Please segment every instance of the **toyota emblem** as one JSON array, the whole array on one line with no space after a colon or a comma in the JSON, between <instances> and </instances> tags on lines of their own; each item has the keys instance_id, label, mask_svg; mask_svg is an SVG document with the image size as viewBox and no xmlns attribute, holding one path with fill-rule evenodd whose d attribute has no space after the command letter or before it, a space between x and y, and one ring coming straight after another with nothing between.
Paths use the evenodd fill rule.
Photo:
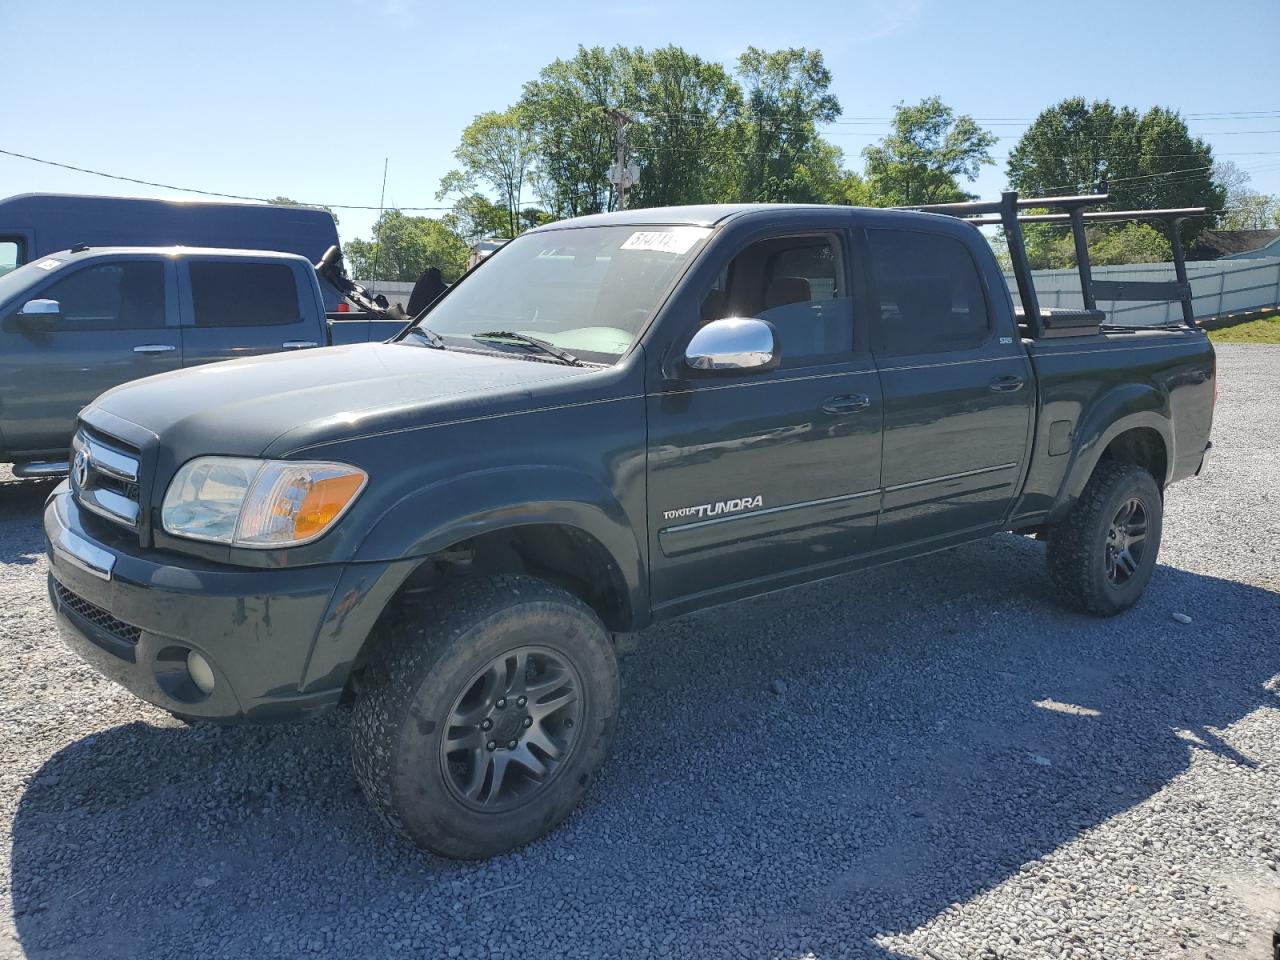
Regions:
<instances>
[{"instance_id":1,"label":"toyota emblem","mask_svg":"<svg viewBox=\"0 0 1280 960\"><path fill-rule=\"evenodd\" d=\"M85 448L81 448L75 455L73 463L72 472L73 478L77 487L82 489L86 487L89 478L90 456Z\"/></svg>"}]
</instances>

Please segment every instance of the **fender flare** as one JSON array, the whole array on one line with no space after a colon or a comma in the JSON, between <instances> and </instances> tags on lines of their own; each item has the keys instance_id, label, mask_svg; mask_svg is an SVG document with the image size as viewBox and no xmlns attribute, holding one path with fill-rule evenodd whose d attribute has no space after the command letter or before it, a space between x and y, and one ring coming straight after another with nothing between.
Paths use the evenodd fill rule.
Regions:
<instances>
[{"instance_id":1,"label":"fender flare","mask_svg":"<svg viewBox=\"0 0 1280 960\"><path fill-rule=\"evenodd\" d=\"M477 535L531 524L554 524L574 528L596 540L610 556L624 585L631 621L647 622L649 613L647 568L641 541L620 502L604 483L582 472L564 467L530 465L492 469L452 477L406 494L378 518L356 552L356 562L422 558Z\"/></svg>"},{"instance_id":2,"label":"fender flare","mask_svg":"<svg viewBox=\"0 0 1280 960\"><path fill-rule=\"evenodd\" d=\"M1060 520L1079 497L1106 449L1121 434L1136 428L1150 428L1159 435L1164 446L1166 462L1165 476L1157 479L1163 487L1167 482L1174 465L1174 436L1168 395L1147 384L1138 383L1119 386L1107 392L1092 404L1076 428L1071 459L1054 505L1047 518L1051 523Z\"/></svg>"}]
</instances>

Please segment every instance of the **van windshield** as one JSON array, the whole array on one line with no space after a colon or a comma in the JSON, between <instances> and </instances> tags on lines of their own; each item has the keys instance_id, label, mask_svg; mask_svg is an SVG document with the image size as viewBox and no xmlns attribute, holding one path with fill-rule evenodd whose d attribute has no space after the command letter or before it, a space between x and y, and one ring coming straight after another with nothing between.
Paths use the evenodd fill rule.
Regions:
<instances>
[{"instance_id":1,"label":"van windshield","mask_svg":"<svg viewBox=\"0 0 1280 960\"><path fill-rule=\"evenodd\" d=\"M469 344L478 334L505 331L540 339L589 361L611 363L624 353L654 313L667 289L693 258L711 230L700 227L676 226L641 228L634 226L599 226L542 231L517 238L492 255L482 268L443 297L419 323L449 341ZM475 345L494 350L493 340L485 339Z\"/></svg>"}]
</instances>

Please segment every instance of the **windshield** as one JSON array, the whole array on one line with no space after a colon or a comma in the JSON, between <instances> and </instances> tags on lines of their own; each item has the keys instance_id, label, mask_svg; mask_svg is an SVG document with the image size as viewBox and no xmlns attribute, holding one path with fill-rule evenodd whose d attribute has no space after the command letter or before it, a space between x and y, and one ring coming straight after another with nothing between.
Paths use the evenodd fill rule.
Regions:
<instances>
[{"instance_id":1,"label":"windshield","mask_svg":"<svg viewBox=\"0 0 1280 960\"><path fill-rule=\"evenodd\" d=\"M639 229L634 226L602 226L538 232L519 237L494 254L480 272L458 285L422 319L421 324L448 340L456 338L469 342L478 334L506 331L540 339L590 361L611 363L624 353L655 311L664 292L695 255L710 229L682 226ZM486 349L498 349L490 338L474 342Z\"/></svg>"}]
</instances>

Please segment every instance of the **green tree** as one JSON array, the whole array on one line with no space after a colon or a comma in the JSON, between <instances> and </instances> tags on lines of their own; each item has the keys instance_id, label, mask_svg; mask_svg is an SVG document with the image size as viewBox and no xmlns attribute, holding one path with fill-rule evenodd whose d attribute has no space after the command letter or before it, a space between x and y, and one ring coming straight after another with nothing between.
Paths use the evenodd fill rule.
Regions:
<instances>
[{"instance_id":1,"label":"green tree","mask_svg":"<svg viewBox=\"0 0 1280 960\"><path fill-rule=\"evenodd\" d=\"M515 229L511 229L510 210L502 204L495 203L481 193L473 192L459 197L455 202L452 210L441 218L442 222L471 245L482 239L500 237L513 237L528 227L523 210L517 212Z\"/></svg>"},{"instance_id":2,"label":"green tree","mask_svg":"<svg viewBox=\"0 0 1280 960\"><path fill-rule=\"evenodd\" d=\"M1137 169L1136 128L1139 114L1131 108L1117 108L1108 101L1086 102L1083 97L1068 98L1040 113L1010 153L1007 166L1009 184L1024 195L1033 196L1092 193L1104 182L1109 182L1113 190L1119 190L1121 184L1132 182Z\"/></svg>"},{"instance_id":3,"label":"green tree","mask_svg":"<svg viewBox=\"0 0 1280 960\"><path fill-rule=\"evenodd\" d=\"M1233 230L1260 230L1280 227L1280 196L1255 193L1245 193L1235 198L1223 214L1219 223L1220 229Z\"/></svg>"},{"instance_id":4,"label":"green tree","mask_svg":"<svg viewBox=\"0 0 1280 960\"><path fill-rule=\"evenodd\" d=\"M1100 231L1092 238L1086 230L1086 235L1089 240L1089 257L1091 264L1100 265L1147 263L1165 263L1172 260L1172 251L1169 241L1162 232L1147 223L1129 222L1116 229Z\"/></svg>"},{"instance_id":5,"label":"green tree","mask_svg":"<svg viewBox=\"0 0 1280 960\"><path fill-rule=\"evenodd\" d=\"M960 180L974 180L982 166L994 163L989 152L998 139L967 115L958 116L938 97L929 97L915 105L897 104L893 123L894 130L877 145L868 147L863 151L869 194L876 204L886 206L954 202L971 198L960 186Z\"/></svg>"},{"instance_id":6,"label":"green tree","mask_svg":"<svg viewBox=\"0 0 1280 960\"><path fill-rule=\"evenodd\" d=\"M740 120L743 104L741 89L724 68L673 45L649 52L639 49L629 53L630 82L626 104L636 122L628 132L630 152L643 169L640 183L628 194L629 205L646 206L716 202L736 199L744 133Z\"/></svg>"},{"instance_id":7,"label":"green tree","mask_svg":"<svg viewBox=\"0 0 1280 960\"><path fill-rule=\"evenodd\" d=\"M609 111L621 110L633 119L627 131L629 153L642 169L639 183L629 190L628 203L635 206L752 200L780 201L857 202L864 194L860 178L843 167L843 154L818 134L818 126L839 116L839 103L829 91L831 76L820 53L797 48L770 52L751 47L740 57L733 76L720 66L672 45L652 51L620 46L610 49L580 47L572 59L554 61L524 87L519 108L535 137L533 188L551 216L559 218L613 209L617 196L606 175L615 158L616 130Z\"/></svg>"},{"instance_id":8,"label":"green tree","mask_svg":"<svg viewBox=\"0 0 1280 960\"><path fill-rule=\"evenodd\" d=\"M1158 229L1146 223L1128 222L1114 225L1092 225L1086 228L1086 239L1091 266L1143 263L1168 263L1172 258L1172 250L1167 237ZM1042 225L1029 225L1024 234L1028 257L1034 269L1059 269L1074 268L1076 264L1074 241L1069 231L1061 227L1047 228Z\"/></svg>"},{"instance_id":9,"label":"green tree","mask_svg":"<svg viewBox=\"0 0 1280 960\"><path fill-rule=\"evenodd\" d=\"M504 233L508 237L515 237L519 231L523 192L531 171L537 144L534 131L518 106L501 112L481 113L464 129L460 143L453 153L461 165L461 170L452 172L443 179L437 200L452 192L472 191L479 183L492 189L505 209L507 222Z\"/></svg>"},{"instance_id":10,"label":"green tree","mask_svg":"<svg viewBox=\"0 0 1280 960\"><path fill-rule=\"evenodd\" d=\"M1104 183L1113 196L1113 209L1205 206L1218 211L1224 206L1227 191L1214 179L1212 149L1201 139L1192 137L1178 113L1157 106L1142 114L1130 107L1116 107L1106 100L1089 103L1077 96L1042 111L1011 151L1007 168L1009 184L1025 196L1091 193ZM1209 221L1194 218L1183 223L1184 242L1190 242Z\"/></svg>"},{"instance_id":11,"label":"green tree","mask_svg":"<svg viewBox=\"0 0 1280 960\"><path fill-rule=\"evenodd\" d=\"M426 267L435 266L440 268L446 282L451 282L463 273L470 245L443 221L424 217L407 216L397 210L388 210L375 222L372 241L358 240L348 241L344 250L350 274L355 278L364 280L415 281Z\"/></svg>"},{"instance_id":12,"label":"green tree","mask_svg":"<svg viewBox=\"0 0 1280 960\"><path fill-rule=\"evenodd\" d=\"M556 219L611 210L614 194L606 174L614 158L614 128L607 111L627 107L631 82L631 53L622 46L607 52L603 47L586 48L581 46L570 60L557 59L542 70L538 78L525 84L518 108L536 137L536 171L532 181L536 193Z\"/></svg>"},{"instance_id":13,"label":"green tree","mask_svg":"<svg viewBox=\"0 0 1280 960\"><path fill-rule=\"evenodd\" d=\"M807 202L826 200L840 169L838 151L819 136L816 125L834 121L841 113L839 101L829 90L832 77L820 52L793 48L769 52L751 46L739 58L736 72L742 83L745 108L740 182L737 191L739 200Z\"/></svg>"}]
</instances>

